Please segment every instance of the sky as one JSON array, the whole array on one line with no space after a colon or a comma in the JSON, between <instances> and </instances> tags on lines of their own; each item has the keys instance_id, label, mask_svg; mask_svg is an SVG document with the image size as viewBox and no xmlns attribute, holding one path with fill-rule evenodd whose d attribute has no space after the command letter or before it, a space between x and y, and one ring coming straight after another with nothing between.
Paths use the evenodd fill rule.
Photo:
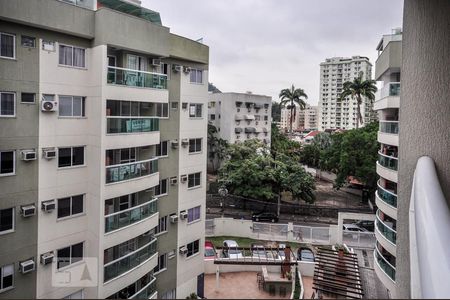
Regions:
<instances>
[{"instance_id":1,"label":"sky","mask_svg":"<svg viewBox=\"0 0 450 300\"><path fill-rule=\"evenodd\" d=\"M170 28L170 32L195 40L202 38L204 43L210 47L209 80L223 92L248 92L272 96L273 100L278 100L279 91L292 86L304 89L308 97L307 103L314 105L318 104L320 63L327 58L337 56L348 57L359 55L368 57L374 66L377 55L376 47L383 34L389 34L392 28L402 27L403 0L188 0L142 0L142 5L160 13L163 25Z\"/></svg>"}]
</instances>

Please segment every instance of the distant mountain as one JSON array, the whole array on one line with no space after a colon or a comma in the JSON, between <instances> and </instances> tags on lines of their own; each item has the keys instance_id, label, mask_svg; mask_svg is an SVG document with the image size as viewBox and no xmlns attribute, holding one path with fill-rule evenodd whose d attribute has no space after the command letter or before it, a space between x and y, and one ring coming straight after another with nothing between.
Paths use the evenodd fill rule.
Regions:
<instances>
[{"instance_id":1,"label":"distant mountain","mask_svg":"<svg viewBox=\"0 0 450 300\"><path fill-rule=\"evenodd\" d=\"M208 83L208 91L214 93L223 93L212 83Z\"/></svg>"}]
</instances>

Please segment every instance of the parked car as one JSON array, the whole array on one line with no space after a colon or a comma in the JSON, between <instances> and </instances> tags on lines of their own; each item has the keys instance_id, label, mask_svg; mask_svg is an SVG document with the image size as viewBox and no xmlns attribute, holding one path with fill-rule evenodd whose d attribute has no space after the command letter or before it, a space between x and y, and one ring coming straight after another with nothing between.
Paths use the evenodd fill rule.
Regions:
<instances>
[{"instance_id":1,"label":"parked car","mask_svg":"<svg viewBox=\"0 0 450 300\"><path fill-rule=\"evenodd\" d=\"M343 230L345 231L362 232L366 232L368 231L364 228L362 228L355 224L343 224Z\"/></svg>"},{"instance_id":2,"label":"parked car","mask_svg":"<svg viewBox=\"0 0 450 300\"><path fill-rule=\"evenodd\" d=\"M239 246L236 241L232 240L225 240L223 243L223 247L228 248L230 249L223 249L222 253L224 257L229 258L235 259L238 258L243 258L242 250L235 249L239 247Z\"/></svg>"},{"instance_id":3,"label":"parked car","mask_svg":"<svg viewBox=\"0 0 450 300\"><path fill-rule=\"evenodd\" d=\"M374 232L374 221L365 220L361 220L355 223L354 224L361 228L363 228L367 230L367 231Z\"/></svg>"},{"instance_id":4,"label":"parked car","mask_svg":"<svg viewBox=\"0 0 450 300\"><path fill-rule=\"evenodd\" d=\"M297 259L301 261L309 262L313 262L315 261L315 257L313 252L311 249L303 247L302 247L297 250Z\"/></svg>"},{"instance_id":5,"label":"parked car","mask_svg":"<svg viewBox=\"0 0 450 300\"><path fill-rule=\"evenodd\" d=\"M267 253L264 246L259 244L251 244L252 252L252 256L255 258L262 258L267 259Z\"/></svg>"},{"instance_id":6,"label":"parked car","mask_svg":"<svg viewBox=\"0 0 450 300\"><path fill-rule=\"evenodd\" d=\"M212 242L207 240L205 242L205 247L204 256L205 260L212 260L216 258L217 256L217 254L214 246Z\"/></svg>"},{"instance_id":7,"label":"parked car","mask_svg":"<svg viewBox=\"0 0 450 300\"><path fill-rule=\"evenodd\" d=\"M274 223L279 221L279 219L277 215L273 213L267 212L264 212L260 213L256 213L252 215L252 220L255 222L270 222Z\"/></svg>"}]
</instances>

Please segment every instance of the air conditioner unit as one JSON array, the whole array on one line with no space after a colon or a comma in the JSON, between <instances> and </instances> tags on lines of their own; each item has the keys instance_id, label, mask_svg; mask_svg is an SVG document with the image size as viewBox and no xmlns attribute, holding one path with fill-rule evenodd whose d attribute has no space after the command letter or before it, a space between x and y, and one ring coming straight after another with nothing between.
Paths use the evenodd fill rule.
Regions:
<instances>
[{"instance_id":1,"label":"air conditioner unit","mask_svg":"<svg viewBox=\"0 0 450 300\"><path fill-rule=\"evenodd\" d=\"M37 158L36 151L32 150L23 150L21 151L22 159L23 161L27 161L36 160Z\"/></svg>"},{"instance_id":2,"label":"air conditioner unit","mask_svg":"<svg viewBox=\"0 0 450 300\"><path fill-rule=\"evenodd\" d=\"M20 271L23 275L24 274L31 272L35 270L35 263L32 259L23 262L20 262Z\"/></svg>"},{"instance_id":3,"label":"air conditioner unit","mask_svg":"<svg viewBox=\"0 0 450 300\"><path fill-rule=\"evenodd\" d=\"M161 60L159 59L152 59L152 65L155 66L160 66L161 64Z\"/></svg>"},{"instance_id":4,"label":"air conditioner unit","mask_svg":"<svg viewBox=\"0 0 450 300\"><path fill-rule=\"evenodd\" d=\"M179 253L182 255L186 255L188 252L188 250L186 246L183 246L179 248Z\"/></svg>"},{"instance_id":5,"label":"air conditioner unit","mask_svg":"<svg viewBox=\"0 0 450 300\"><path fill-rule=\"evenodd\" d=\"M41 264L45 265L50 264L53 262L54 255L53 252L47 252L49 253L45 253L41 255L40 260Z\"/></svg>"},{"instance_id":6,"label":"air conditioner unit","mask_svg":"<svg viewBox=\"0 0 450 300\"><path fill-rule=\"evenodd\" d=\"M181 143L183 147L187 147L185 146L189 145L189 139L185 138L184 140L183 138Z\"/></svg>"},{"instance_id":7,"label":"air conditioner unit","mask_svg":"<svg viewBox=\"0 0 450 300\"><path fill-rule=\"evenodd\" d=\"M42 100L41 105L41 111L46 112L50 112L57 111L58 106L58 102L56 101L54 101Z\"/></svg>"},{"instance_id":8,"label":"air conditioner unit","mask_svg":"<svg viewBox=\"0 0 450 300\"><path fill-rule=\"evenodd\" d=\"M50 149L43 149L43 156L44 158L50 160L48 159L52 159L56 157L56 149L52 148L48 148Z\"/></svg>"},{"instance_id":9,"label":"air conditioner unit","mask_svg":"<svg viewBox=\"0 0 450 300\"><path fill-rule=\"evenodd\" d=\"M179 182L178 181L177 177L171 177L170 179L170 183L171 185L175 185Z\"/></svg>"},{"instance_id":10,"label":"air conditioner unit","mask_svg":"<svg viewBox=\"0 0 450 300\"><path fill-rule=\"evenodd\" d=\"M173 223L177 223L178 221L178 217L175 213L174 215L170 215L170 222Z\"/></svg>"},{"instance_id":11,"label":"air conditioner unit","mask_svg":"<svg viewBox=\"0 0 450 300\"><path fill-rule=\"evenodd\" d=\"M185 211L181 211L180 214L180 219L183 220L187 219L188 215L189 214Z\"/></svg>"},{"instance_id":12,"label":"air conditioner unit","mask_svg":"<svg viewBox=\"0 0 450 300\"><path fill-rule=\"evenodd\" d=\"M182 109L187 109L188 105L188 103L184 102L182 104Z\"/></svg>"},{"instance_id":13,"label":"air conditioner unit","mask_svg":"<svg viewBox=\"0 0 450 300\"><path fill-rule=\"evenodd\" d=\"M180 181L184 183L185 182L187 181L188 177L187 175L181 175L180 180Z\"/></svg>"},{"instance_id":14,"label":"air conditioner unit","mask_svg":"<svg viewBox=\"0 0 450 300\"><path fill-rule=\"evenodd\" d=\"M172 68L172 69L175 73L180 72L181 72L182 68L182 66L174 64Z\"/></svg>"},{"instance_id":15,"label":"air conditioner unit","mask_svg":"<svg viewBox=\"0 0 450 300\"><path fill-rule=\"evenodd\" d=\"M172 140L171 143L171 145L173 149L177 149L179 145L178 144L178 140Z\"/></svg>"},{"instance_id":16,"label":"air conditioner unit","mask_svg":"<svg viewBox=\"0 0 450 300\"><path fill-rule=\"evenodd\" d=\"M24 217L29 217L35 215L36 211L36 209L35 205L29 205L25 206L22 206L21 209L21 215Z\"/></svg>"},{"instance_id":17,"label":"air conditioner unit","mask_svg":"<svg viewBox=\"0 0 450 300\"><path fill-rule=\"evenodd\" d=\"M183 66L183 72L185 73L189 73L191 70L191 68L187 66Z\"/></svg>"},{"instance_id":18,"label":"air conditioner unit","mask_svg":"<svg viewBox=\"0 0 450 300\"><path fill-rule=\"evenodd\" d=\"M41 209L44 211L49 213L49 212L53 211L56 207L56 201L54 200L49 200L41 203Z\"/></svg>"}]
</instances>

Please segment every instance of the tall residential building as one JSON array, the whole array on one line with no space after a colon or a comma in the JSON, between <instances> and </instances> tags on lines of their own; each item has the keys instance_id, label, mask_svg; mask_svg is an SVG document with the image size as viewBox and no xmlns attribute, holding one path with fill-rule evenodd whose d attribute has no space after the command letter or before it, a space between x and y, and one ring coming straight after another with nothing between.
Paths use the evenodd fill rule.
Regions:
<instances>
[{"instance_id":1,"label":"tall residential building","mask_svg":"<svg viewBox=\"0 0 450 300\"><path fill-rule=\"evenodd\" d=\"M202 44L171 33L169 28L162 26L159 13L140 6L138 1L102 0L69 1L47 0L0 0L0 290L0 298L184 298L192 293L203 294L203 258L206 180L206 118L209 48Z\"/></svg>"},{"instance_id":2,"label":"tall residential building","mask_svg":"<svg viewBox=\"0 0 450 300\"><path fill-rule=\"evenodd\" d=\"M220 138L226 140L231 144L242 142L249 139L258 139L262 141L266 144L270 144L271 138L271 123L272 119L271 114L272 103L271 97L267 96L248 93L218 93L210 94L209 111L209 115L208 119L210 123L216 127Z\"/></svg>"},{"instance_id":3,"label":"tall residential building","mask_svg":"<svg viewBox=\"0 0 450 300\"><path fill-rule=\"evenodd\" d=\"M376 164L377 173L380 177L378 182L378 186L375 196L376 205L378 209L376 213L376 248L374 253L375 271L378 277L389 291L392 298L396 296L395 278L396 268L397 203L398 166L399 126L400 91L400 79L402 59L402 34L401 29L394 29L391 34L383 36L377 47L379 55L375 65L375 80L382 82L382 86L376 95L374 108L378 113L380 127L378 134L378 142L380 143L379 158Z\"/></svg>"},{"instance_id":4,"label":"tall residential building","mask_svg":"<svg viewBox=\"0 0 450 300\"><path fill-rule=\"evenodd\" d=\"M318 126L318 106L311 106L307 103L304 110L301 110L297 107L296 113L292 125L293 131L312 130L317 130ZM281 117L280 128L285 131L289 131L290 125L290 116L291 114L290 109L284 108L281 111Z\"/></svg>"},{"instance_id":5,"label":"tall residential building","mask_svg":"<svg viewBox=\"0 0 450 300\"><path fill-rule=\"evenodd\" d=\"M318 106L311 106L307 105L306 109L301 111L300 113L305 116L304 117L303 130L317 130L318 128Z\"/></svg>"},{"instance_id":6,"label":"tall residential building","mask_svg":"<svg viewBox=\"0 0 450 300\"><path fill-rule=\"evenodd\" d=\"M281 110L280 123L280 128L282 131L289 132L290 128L291 114L291 110L286 108L282 108ZM292 130L295 131L300 130L300 119L301 117L297 109L297 113L293 116L292 123ZM302 124L304 122L304 118L303 120Z\"/></svg>"},{"instance_id":7,"label":"tall residential building","mask_svg":"<svg viewBox=\"0 0 450 300\"><path fill-rule=\"evenodd\" d=\"M318 124L320 132L326 129L351 129L356 128L357 114L357 104L356 99L352 99L348 96L346 101L339 102L337 101L343 88L343 84L347 81L352 81L356 78L362 75L363 80L371 79L371 71L372 65L367 57L357 56L353 56L349 58L338 57L328 58L320 64L320 80L319 103L319 119ZM363 120L363 124L359 124L359 128L370 122L373 118L372 103L363 98L360 110Z\"/></svg>"}]
</instances>

